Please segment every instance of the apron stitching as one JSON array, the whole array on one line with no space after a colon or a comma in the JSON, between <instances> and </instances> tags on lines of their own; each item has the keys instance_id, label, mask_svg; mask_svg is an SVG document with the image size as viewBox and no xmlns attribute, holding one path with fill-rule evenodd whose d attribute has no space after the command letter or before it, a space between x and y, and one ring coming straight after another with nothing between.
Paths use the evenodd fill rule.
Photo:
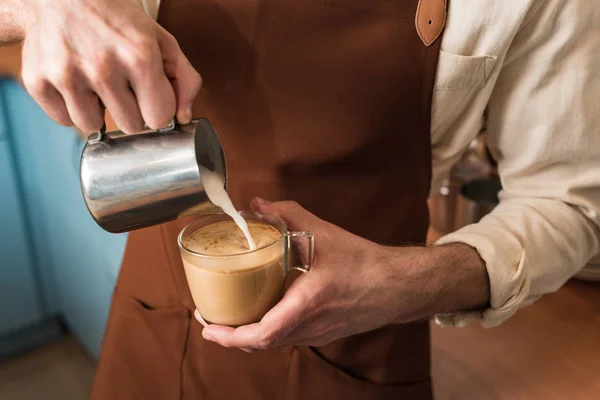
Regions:
<instances>
[{"instance_id":1,"label":"apron stitching","mask_svg":"<svg viewBox=\"0 0 600 400\"><path fill-rule=\"evenodd\" d=\"M432 87L428 87L429 75L436 73L428 71L428 67L437 70L438 61L432 63L430 60L438 57L439 49L435 46L429 46L425 48L425 64L423 70L423 77L421 81L421 86L422 100L421 105L423 117L421 124L423 125L421 131L425 132L427 136L427 142L429 149L429 156L430 160L428 166L429 170L426 184L427 194L430 193L432 168L431 141L431 122L432 112L431 112L433 96L433 86L434 82L429 82ZM427 222L429 222L429 215L427 212Z\"/></svg>"}]
</instances>

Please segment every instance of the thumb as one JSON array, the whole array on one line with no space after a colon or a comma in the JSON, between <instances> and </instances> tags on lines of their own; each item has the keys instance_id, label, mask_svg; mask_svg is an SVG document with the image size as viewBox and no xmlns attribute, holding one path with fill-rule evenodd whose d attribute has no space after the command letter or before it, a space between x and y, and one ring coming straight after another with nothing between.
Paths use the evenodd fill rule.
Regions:
<instances>
[{"instance_id":1,"label":"thumb","mask_svg":"<svg viewBox=\"0 0 600 400\"><path fill-rule=\"evenodd\" d=\"M293 201L270 202L261 198L256 197L251 202L251 206L252 210L265 214L272 214L281 218L290 230L299 230L314 229L315 226L325 221L323 221L302 207L297 203Z\"/></svg>"},{"instance_id":2,"label":"thumb","mask_svg":"<svg viewBox=\"0 0 600 400\"><path fill-rule=\"evenodd\" d=\"M202 80L200 76L183 53L175 38L157 23L157 35L158 43L162 53L164 70L172 85L176 96L176 105L177 109L176 113L177 121L182 124L186 124L190 122L192 118L192 105L202 85Z\"/></svg>"}]
</instances>

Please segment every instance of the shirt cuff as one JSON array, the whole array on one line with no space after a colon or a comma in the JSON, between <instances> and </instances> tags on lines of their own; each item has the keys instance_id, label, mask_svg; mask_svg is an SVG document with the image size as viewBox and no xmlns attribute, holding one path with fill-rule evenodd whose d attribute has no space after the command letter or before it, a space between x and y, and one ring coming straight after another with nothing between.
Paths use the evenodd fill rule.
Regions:
<instances>
[{"instance_id":1,"label":"shirt cuff","mask_svg":"<svg viewBox=\"0 0 600 400\"><path fill-rule=\"evenodd\" d=\"M522 306L532 302L529 297L530 285L530 278L526 267L526 255L523 247L515 236L510 235L507 231L495 231L489 227L484 227L474 223L445 236L438 240L435 244L440 245L457 242L467 244L476 250L485 263L490 283L490 307L486 310L475 312L462 312L447 314L439 314L435 316L435 321L438 325L460 327L464 326L473 320L479 320L483 327L493 327L499 325L510 317Z\"/></svg>"}]
</instances>

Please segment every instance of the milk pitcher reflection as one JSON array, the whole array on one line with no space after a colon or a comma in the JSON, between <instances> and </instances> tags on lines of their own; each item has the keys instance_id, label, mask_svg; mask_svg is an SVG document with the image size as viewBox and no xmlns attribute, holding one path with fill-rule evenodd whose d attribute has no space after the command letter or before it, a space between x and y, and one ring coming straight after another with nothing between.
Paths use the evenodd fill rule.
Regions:
<instances>
[{"instance_id":1,"label":"milk pitcher reflection","mask_svg":"<svg viewBox=\"0 0 600 400\"><path fill-rule=\"evenodd\" d=\"M226 215L205 216L184 228L178 238L178 242L188 283L195 305L203 319L210 323L232 326L238 326L257 322L282 298L284 291L284 279L290 268L308 272L312 266L314 257L314 236L312 232L288 232L285 223L276 216L247 212L240 213L248 223L250 232L257 245L257 249L250 251L244 236L235 223Z\"/></svg>"}]
</instances>

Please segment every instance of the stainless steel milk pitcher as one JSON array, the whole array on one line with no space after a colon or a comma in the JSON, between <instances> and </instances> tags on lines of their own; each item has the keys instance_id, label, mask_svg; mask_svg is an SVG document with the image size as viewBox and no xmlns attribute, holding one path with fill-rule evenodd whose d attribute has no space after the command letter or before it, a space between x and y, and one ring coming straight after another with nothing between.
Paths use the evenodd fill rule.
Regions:
<instances>
[{"instance_id":1,"label":"stainless steel milk pitcher","mask_svg":"<svg viewBox=\"0 0 600 400\"><path fill-rule=\"evenodd\" d=\"M215 212L219 209L210 202L204 190L201 179L202 167L220 173L226 183L226 165L222 145L215 130L207 119L197 119L186 125L179 125L173 122L168 128L157 130L146 130L137 134L127 135L120 131L105 132L101 131L90 135L81 155L80 176L83 198L93 218L105 230L114 233L125 232L173 220L183 216Z\"/></svg>"}]
</instances>

